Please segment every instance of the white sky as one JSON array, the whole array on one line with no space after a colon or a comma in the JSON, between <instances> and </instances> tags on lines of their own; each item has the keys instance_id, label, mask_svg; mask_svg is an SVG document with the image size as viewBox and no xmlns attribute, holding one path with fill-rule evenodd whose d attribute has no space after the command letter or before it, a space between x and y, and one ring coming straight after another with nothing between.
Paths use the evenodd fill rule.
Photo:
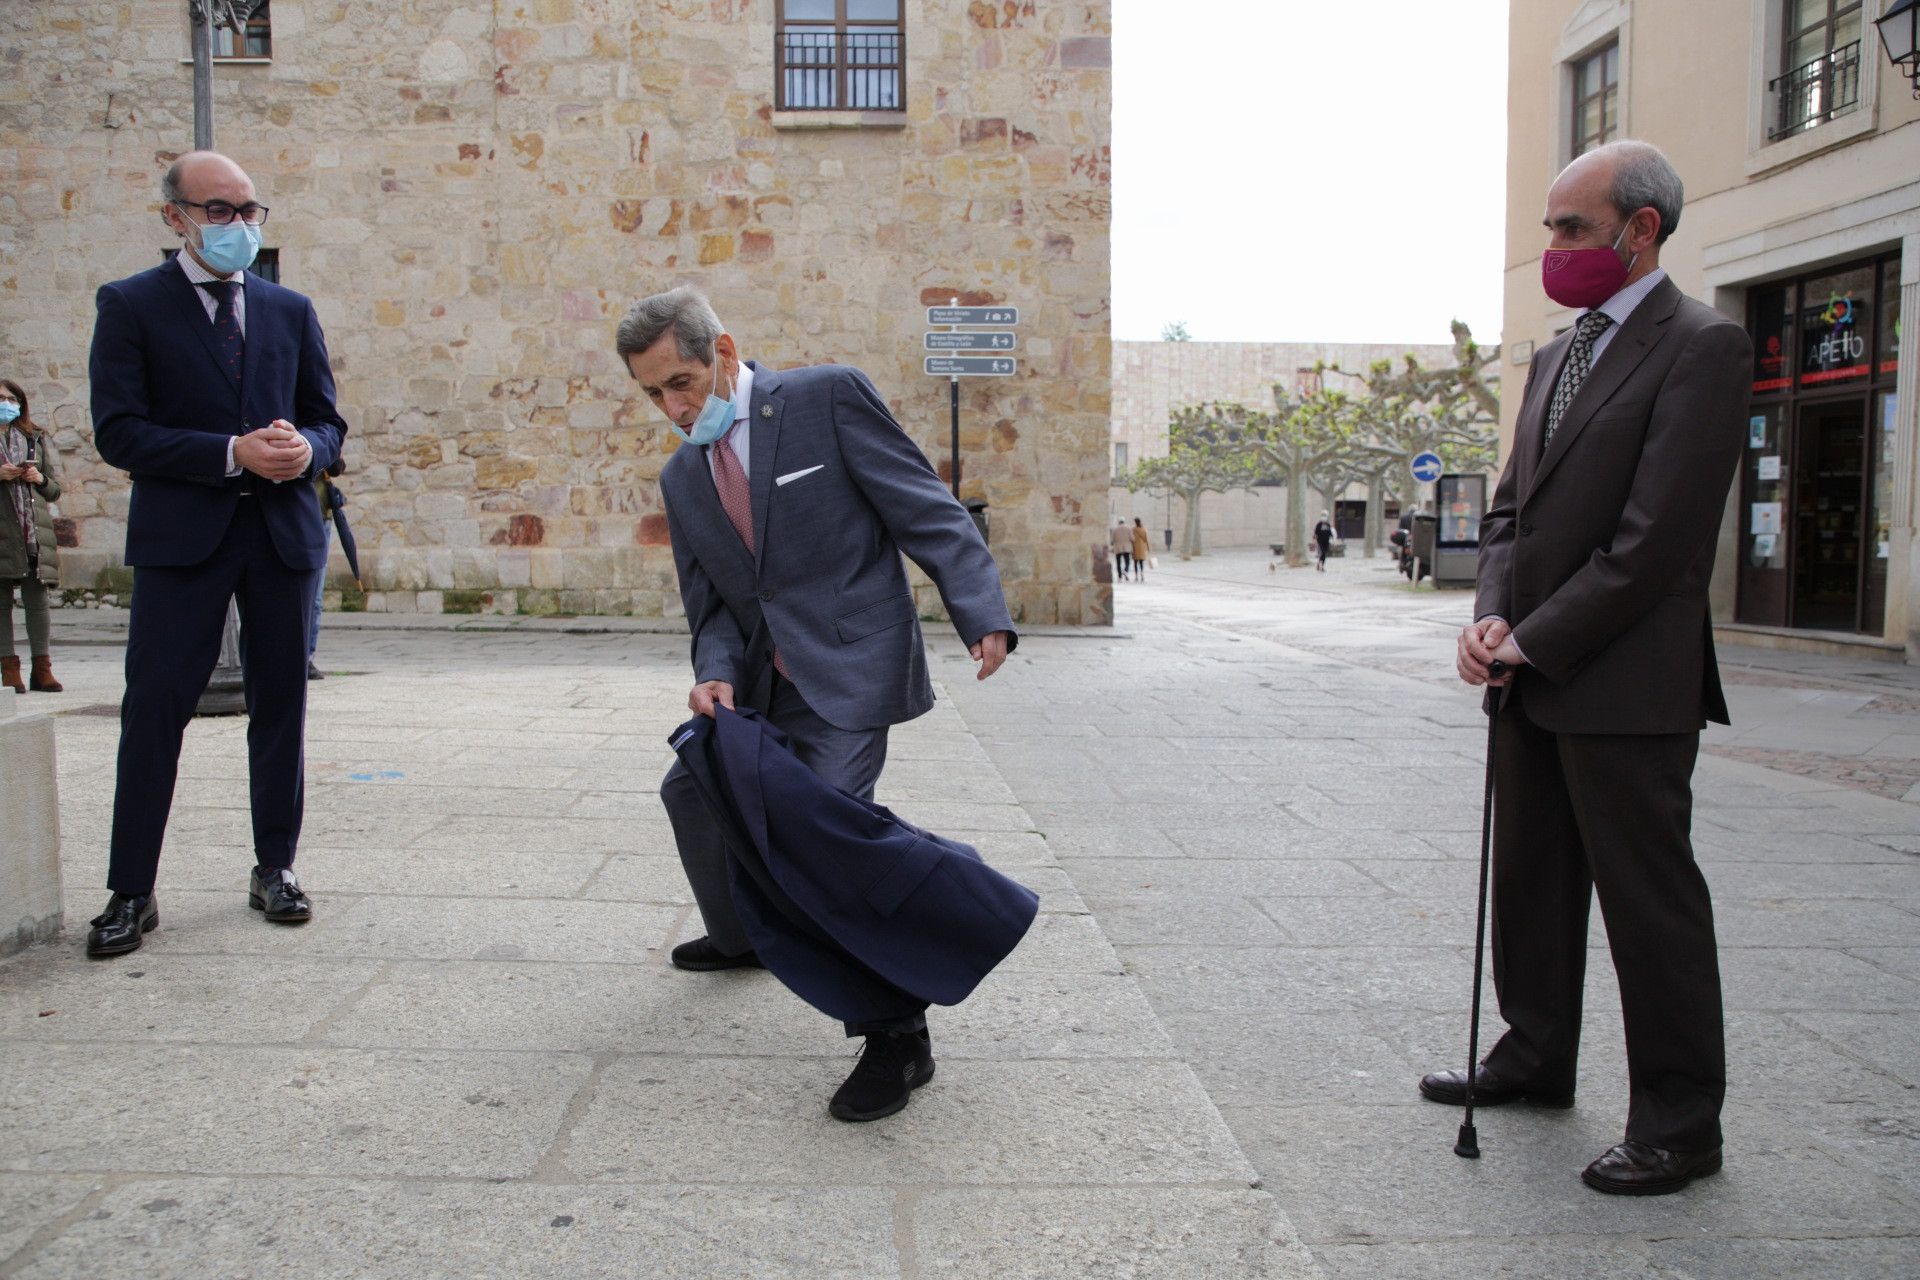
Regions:
<instances>
[{"instance_id":1,"label":"white sky","mask_svg":"<svg viewBox=\"0 0 1920 1280\"><path fill-rule=\"evenodd\" d=\"M1184 320L1194 340L1446 343L1450 319L1460 317L1484 340L1497 338L1501 319L1508 0L1113 0L1115 101L1113 115L1113 337L1156 340L1167 321Z\"/></svg>"}]
</instances>

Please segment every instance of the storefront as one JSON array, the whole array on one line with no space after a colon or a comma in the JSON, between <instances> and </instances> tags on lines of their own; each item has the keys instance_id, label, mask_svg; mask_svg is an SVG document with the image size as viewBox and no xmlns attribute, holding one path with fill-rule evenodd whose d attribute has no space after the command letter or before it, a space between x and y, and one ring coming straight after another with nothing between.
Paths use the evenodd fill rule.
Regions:
<instances>
[{"instance_id":1,"label":"storefront","mask_svg":"<svg viewBox=\"0 0 1920 1280\"><path fill-rule=\"evenodd\" d=\"M1756 349L1748 437L1740 472L1737 622L1880 636L1884 632L1894 493L1901 256L1895 251L1796 278L1755 286L1748 291L1748 327Z\"/></svg>"}]
</instances>

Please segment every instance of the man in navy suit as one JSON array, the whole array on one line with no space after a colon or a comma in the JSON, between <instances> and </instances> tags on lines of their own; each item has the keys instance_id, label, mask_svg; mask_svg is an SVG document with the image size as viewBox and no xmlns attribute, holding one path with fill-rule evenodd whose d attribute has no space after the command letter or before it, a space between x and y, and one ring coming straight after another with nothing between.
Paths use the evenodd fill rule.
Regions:
<instances>
[{"instance_id":1,"label":"man in navy suit","mask_svg":"<svg viewBox=\"0 0 1920 1280\"><path fill-rule=\"evenodd\" d=\"M313 910L292 871L302 817L307 618L327 549L311 476L336 461L347 428L336 409L329 359L314 309L305 297L248 273L267 212L246 172L222 154L192 151L173 163L162 180L163 218L184 245L173 261L99 288L90 373L95 442L103 459L133 477L124 560L135 572L105 912L92 921L87 953L103 957L134 951L159 920L154 886L184 730L217 660L229 601L237 599L242 627L255 866L249 882L249 904L275 923L302 924Z\"/></svg>"},{"instance_id":2,"label":"man in navy suit","mask_svg":"<svg viewBox=\"0 0 1920 1280\"><path fill-rule=\"evenodd\" d=\"M870 800L884 764L888 727L923 714L934 702L918 615L902 559L903 551L933 580L983 679L994 673L1017 642L994 562L970 516L951 495L863 373L839 364L776 371L742 360L707 299L685 287L636 302L619 325L616 348L642 390L692 447L676 450L659 480L692 644L695 682L688 707L706 716L740 698L785 733L802 762L841 791ZM662 783L662 796L708 935L675 948L672 963L684 970L714 970L759 965L729 893L726 840L685 767L677 763ZM847 1035L868 1037L860 1063L829 1108L843 1120L871 1120L900 1110L934 1066L923 1015L874 1023L848 1023Z\"/></svg>"}]
</instances>

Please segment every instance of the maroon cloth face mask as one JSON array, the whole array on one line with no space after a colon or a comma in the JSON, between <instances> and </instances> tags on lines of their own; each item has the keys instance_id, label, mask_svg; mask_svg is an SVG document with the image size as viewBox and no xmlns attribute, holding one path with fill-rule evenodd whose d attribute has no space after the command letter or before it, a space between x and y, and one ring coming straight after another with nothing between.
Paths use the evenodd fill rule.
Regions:
<instances>
[{"instance_id":1,"label":"maroon cloth face mask","mask_svg":"<svg viewBox=\"0 0 1920 1280\"><path fill-rule=\"evenodd\" d=\"M1613 245L1605 248L1550 248L1543 252L1541 263L1542 285L1547 297L1563 306L1589 309L1599 306L1620 290L1630 273L1632 264L1621 262L1617 255L1618 246L1628 230L1623 226Z\"/></svg>"}]
</instances>

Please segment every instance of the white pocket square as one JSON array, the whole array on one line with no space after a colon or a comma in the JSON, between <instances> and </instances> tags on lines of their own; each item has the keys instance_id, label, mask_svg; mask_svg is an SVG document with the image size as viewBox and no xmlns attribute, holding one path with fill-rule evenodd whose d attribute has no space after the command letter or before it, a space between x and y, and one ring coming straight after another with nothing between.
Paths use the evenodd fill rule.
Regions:
<instances>
[{"instance_id":1,"label":"white pocket square","mask_svg":"<svg viewBox=\"0 0 1920 1280\"><path fill-rule=\"evenodd\" d=\"M811 474L824 468L824 464L817 465L776 477L775 482L776 486L782 486Z\"/></svg>"}]
</instances>

